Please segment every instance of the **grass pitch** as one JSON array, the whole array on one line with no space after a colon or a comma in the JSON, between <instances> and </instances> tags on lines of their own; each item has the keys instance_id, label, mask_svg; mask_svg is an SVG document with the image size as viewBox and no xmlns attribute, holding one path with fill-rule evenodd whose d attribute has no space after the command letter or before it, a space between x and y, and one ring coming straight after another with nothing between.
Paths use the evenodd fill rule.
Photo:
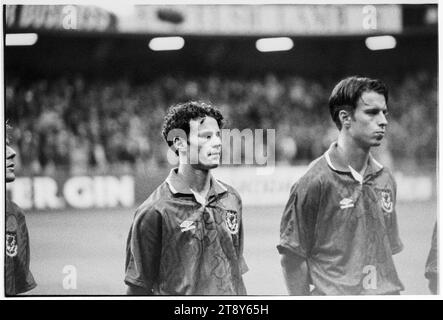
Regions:
<instances>
[{"instance_id":1,"label":"grass pitch","mask_svg":"<svg viewBox=\"0 0 443 320\"><path fill-rule=\"evenodd\" d=\"M86 210L80 211L68 210L56 212L28 212L26 216L31 242L31 269L38 284L28 295L125 295L124 275L125 245L134 210L130 209L113 209L111 210ZM279 238L279 227L283 206L276 207L244 207L244 223L245 239L244 254L250 270L244 277L248 295L287 295L280 266L280 257L276 249ZM415 295L429 294L423 268L429 251L433 226L436 219L437 206L434 202L398 203L397 209L401 238L406 248L394 258L400 278L406 289L402 294ZM66 266L74 266L77 274L69 273L77 278L77 287L73 289L64 289L63 282L70 269Z\"/></svg>"}]
</instances>

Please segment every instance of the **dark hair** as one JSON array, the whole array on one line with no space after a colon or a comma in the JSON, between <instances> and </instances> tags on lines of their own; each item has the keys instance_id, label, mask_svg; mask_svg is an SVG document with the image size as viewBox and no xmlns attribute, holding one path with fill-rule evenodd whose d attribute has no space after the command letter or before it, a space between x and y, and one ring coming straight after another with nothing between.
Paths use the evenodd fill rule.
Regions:
<instances>
[{"instance_id":1,"label":"dark hair","mask_svg":"<svg viewBox=\"0 0 443 320\"><path fill-rule=\"evenodd\" d=\"M190 132L190 120L207 117L213 117L217 122L220 128L222 128L224 123L224 119L220 111L215 107L209 104L202 102L190 101L185 103L181 103L171 106L168 110L163 123L162 134L169 147L173 146L173 141L168 139L168 135L171 130L180 129L186 133L186 137L188 137ZM176 149L175 152L178 156L178 152Z\"/></svg>"},{"instance_id":2,"label":"dark hair","mask_svg":"<svg viewBox=\"0 0 443 320\"><path fill-rule=\"evenodd\" d=\"M340 81L334 88L329 99L329 109L332 119L340 131L342 126L339 117L339 111L344 110L349 111L353 113L356 109L357 103L361 96L365 92L374 91L384 96L387 104L388 102L388 88L383 82L377 79L372 79L364 77L352 76Z\"/></svg>"}]
</instances>

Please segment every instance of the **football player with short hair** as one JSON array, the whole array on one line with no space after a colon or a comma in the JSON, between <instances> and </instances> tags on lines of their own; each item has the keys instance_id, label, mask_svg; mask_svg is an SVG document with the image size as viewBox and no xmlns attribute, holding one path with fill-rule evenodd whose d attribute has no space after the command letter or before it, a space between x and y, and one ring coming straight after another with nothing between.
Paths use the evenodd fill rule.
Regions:
<instances>
[{"instance_id":1,"label":"football player with short hair","mask_svg":"<svg viewBox=\"0 0 443 320\"><path fill-rule=\"evenodd\" d=\"M374 159L370 152L371 148L379 146L386 132L388 122L387 117L388 90L385 84L378 80L361 77L349 77L339 82L333 90L329 100L329 107L331 116L339 130L338 140L319 158L312 162L308 170L293 186L281 221L279 250L283 272L289 294L294 295L391 295L398 294L404 289L396 270L392 256L402 250L403 246L399 236L395 206L396 200L396 184L390 171Z\"/></svg>"},{"instance_id":2,"label":"football player with short hair","mask_svg":"<svg viewBox=\"0 0 443 320\"><path fill-rule=\"evenodd\" d=\"M179 156L179 167L172 169L167 178L136 211L127 241L126 270L125 282L128 287L127 293L139 295L246 295L242 275L248 270L243 255L242 203L239 194L230 186L214 178L210 170L219 166L221 154L221 128L223 124L223 116L214 106L199 102L188 102L171 107L165 117L162 134L170 147Z\"/></svg>"},{"instance_id":3,"label":"football player with short hair","mask_svg":"<svg viewBox=\"0 0 443 320\"><path fill-rule=\"evenodd\" d=\"M29 291L36 287L36 283L30 270L30 253L29 236L24 214L21 208L16 204L7 198L5 198L6 206L6 214L5 219L6 223L5 246L5 296L12 296ZM5 179L6 183L12 183L15 179L15 166L14 159L16 155L15 150L10 145L10 132L12 129L6 122L5 170Z\"/></svg>"}]
</instances>

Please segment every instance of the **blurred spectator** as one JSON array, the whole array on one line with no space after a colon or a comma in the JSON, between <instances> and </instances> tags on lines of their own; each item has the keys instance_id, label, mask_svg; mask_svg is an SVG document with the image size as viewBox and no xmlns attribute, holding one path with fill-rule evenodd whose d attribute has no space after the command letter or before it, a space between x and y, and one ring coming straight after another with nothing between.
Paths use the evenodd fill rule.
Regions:
<instances>
[{"instance_id":1,"label":"blurred spectator","mask_svg":"<svg viewBox=\"0 0 443 320\"><path fill-rule=\"evenodd\" d=\"M165 110L172 104L192 99L207 100L223 109L227 117L227 128L276 129L276 162L286 164L307 163L324 152L336 135L327 107L327 100L335 80L312 80L294 76L278 77L270 73L262 78L232 78L213 74L206 77L165 76L148 83L134 85L127 79L106 82L86 79L79 75L71 79L41 80L23 84L18 78L8 79L5 92L6 106L6 117L17 126L13 133L13 140L22 156L20 160L27 173L49 173L54 170L67 168L73 173L95 170L143 168L148 163L155 166L164 166L168 164L165 149L159 134ZM435 161L437 138L437 76L428 72L421 72L398 79L383 79L390 86L388 143L379 154L387 161L406 160L418 165L429 160Z\"/></svg>"}]
</instances>

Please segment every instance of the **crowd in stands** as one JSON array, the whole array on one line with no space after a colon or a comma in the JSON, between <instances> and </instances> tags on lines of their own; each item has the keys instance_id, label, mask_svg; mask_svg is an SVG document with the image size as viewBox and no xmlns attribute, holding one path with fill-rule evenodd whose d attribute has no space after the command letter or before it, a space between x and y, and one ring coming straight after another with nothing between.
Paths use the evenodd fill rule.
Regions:
<instances>
[{"instance_id":1,"label":"crowd in stands","mask_svg":"<svg viewBox=\"0 0 443 320\"><path fill-rule=\"evenodd\" d=\"M235 78L219 75L189 77L170 75L147 82L135 84L128 80L108 81L89 80L80 76L53 80L36 80L26 84L20 78L6 77L5 82L6 117L13 127L12 144L19 152L19 164L24 172L35 174L48 174L58 169L66 169L75 174L91 170L102 171L118 169L123 170L141 166L168 166L166 143L162 142L161 127L163 118L168 107L173 104L193 100L200 100L212 103L220 108L227 119L227 128L276 129L275 152L277 163L289 164L306 163L321 155L338 134L330 117L327 102L335 81L307 79L296 76L278 76L270 74L260 78ZM416 72L399 79L385 79L390 89L388 133L384 150L395 159L408 159L419 164L422 160L435 159L437 145L437 76L428 72Z\"/></svg>"}]
</instances>

